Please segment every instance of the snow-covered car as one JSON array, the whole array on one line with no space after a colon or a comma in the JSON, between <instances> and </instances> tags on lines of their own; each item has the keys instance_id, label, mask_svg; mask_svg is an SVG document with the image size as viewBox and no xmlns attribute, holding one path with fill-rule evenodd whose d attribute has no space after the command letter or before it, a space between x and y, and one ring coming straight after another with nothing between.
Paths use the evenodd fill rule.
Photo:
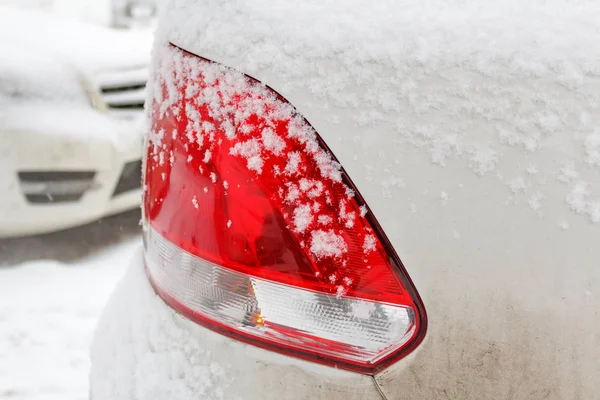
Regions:
<instances>
[{"instance_id":1,"label":"snow-covered car","mask_svg":"<svg viewBox=\"0 0 600 400\"><path fill-rule=\"evenodd\" d=\"M0 6L0 98L0 237L47 232L88 222L103 216L139 206L141 198L141 164L143 109L152 36L148 31L122 32L69 20L34 11Z\"/></svg>"},{"instance_id":2,"label":"snow-covered car","mask_svg":"<svg viewBox=\"0 0 600 400\"><path fill-rule=\"evenodd\" d=\"M92 350L91 393L92 399L511 399L597 399L600 392L600 267L600 44L592 39L600 29L600 2L547 0L490 2L472 1L255 1L222 2L181 0L172 2L159 17L147 101L150 119L145 152L143 217L145 243L102 314Z\"/></svg>"}]
</instances>

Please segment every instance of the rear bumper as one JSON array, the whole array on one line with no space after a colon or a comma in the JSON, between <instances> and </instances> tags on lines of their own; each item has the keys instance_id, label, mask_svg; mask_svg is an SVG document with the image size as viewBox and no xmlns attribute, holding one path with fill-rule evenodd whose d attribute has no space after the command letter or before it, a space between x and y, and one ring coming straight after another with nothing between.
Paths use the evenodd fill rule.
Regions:
<instances>
[{"instance_id":1,"label":"rear bumper","mask_svg":"<svg viewBox=\"0 0 600 400\"><path fill-rule=\"evenodd\" d=\"M94 400L138 399L191 399L195 398L226 399L377 399L381 399L373 377L335 369L287 357L236 341L208 330L182 317L165 304L154 292L145 276L141 251L136 255L128 272L109 302L101 318L92 348L91 395Z\"/></svg>"}]
</instances>

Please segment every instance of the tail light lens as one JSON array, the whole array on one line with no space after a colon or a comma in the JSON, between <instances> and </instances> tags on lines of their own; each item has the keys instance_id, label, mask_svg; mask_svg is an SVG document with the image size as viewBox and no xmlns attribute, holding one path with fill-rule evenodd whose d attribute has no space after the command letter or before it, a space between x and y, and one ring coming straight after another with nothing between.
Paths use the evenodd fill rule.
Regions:
<instances>
[{"instance_id":1,"label":"tail light lens","mask_svg":"<svg viewBox=\"0 0 600 400\"><path fill-rule=\"evenodd\" d=\"M156 59L151 107L152 127L147 143L144 204L145 222L145 260L148 275L157 293L172 307L193 321L226 335L277 352L365 373L372 373L412 351L425 336L426 320L424 308L401 263L369 209L347 175L315 131L282 96L254 79L170 45Z\"/></svg>"}]
</instances>

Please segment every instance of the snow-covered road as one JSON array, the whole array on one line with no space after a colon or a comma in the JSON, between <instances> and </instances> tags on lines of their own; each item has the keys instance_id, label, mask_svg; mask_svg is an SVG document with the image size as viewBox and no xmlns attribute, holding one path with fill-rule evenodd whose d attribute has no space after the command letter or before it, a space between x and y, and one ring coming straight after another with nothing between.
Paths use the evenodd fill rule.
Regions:
<instances>
[{"instance_id":1,"label":"snow-covered road","mask_svg":"<svg viewBox=\"0 0 600 400\"><path fill-rule=\"evenodd\" d=\"M137 236L130 236L74 261L35 260L0 269L0 399L38 400L76 400L88 398L89 347L97 319L117 282L124 273L135 248L141 245L141 239ZM0 258L7 254L6 249L0 250Z\"/></svg>"}]
</instances>

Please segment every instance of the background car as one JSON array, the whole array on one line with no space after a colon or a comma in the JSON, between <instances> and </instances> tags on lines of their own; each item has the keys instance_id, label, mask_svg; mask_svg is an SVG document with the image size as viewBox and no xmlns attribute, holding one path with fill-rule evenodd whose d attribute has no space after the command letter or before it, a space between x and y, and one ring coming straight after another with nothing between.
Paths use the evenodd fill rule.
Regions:
<instances>
[{"instance_id":1,"label":"background car","mask_svg":"<svg viewBox=\"0 0 600 400\"><path fill-rule=\"evenodd\" d=\"M111 0L112 18L112 25L116 27L126 28L137 25L146 25L151 23L156 16L158 6L156 0Z\"/></svg>"},{"instance_id":2,"label":"background car","mask_svg":"<svg viewBox=\"0 0 600 400\"><path fill-rule=\"evenodd\" d=\"M95 400L142 398L147 399L597 399L600 371L599 267L600 92L598 88L600 46L592 40L600 27L600 7L597 2L537 1L480 2L248 1L230 3L174 1L159 18L148 97L149 123L145 153L144 245L103 313L92 350L91 397Z\"/></svg>"},{"instance_id":3,"label":"background car","mask_svg":"<svg viewBox=\"0 0 600 400\"><path fill-rule=\"evenodd\" d=\"M0 132L2 143L0 147L0 190L3 194L0 199L0 237L48 232L88 222L106 215L137 207L140 201L141 157L141 128L151 33L143 31L122 32L52 16L46 13L2 7L0 11L0 34L5 39L0 44Z\"/></svg>"},{"instance_id":4,"label":"background car","mask_svg":"<svg viewBox=\"0 0 600 400\"><path fill-rule=\"evenodd\" d=\"M0 0L0 6L6 5L17 6L21 8L25 8L46 11L58 16L84 21L92 24L112 27L121 29L126 28L149 28L154 22L159 2L155 0L95 0L89 1L67 0Z\"/></svg>"}]
</instances>

